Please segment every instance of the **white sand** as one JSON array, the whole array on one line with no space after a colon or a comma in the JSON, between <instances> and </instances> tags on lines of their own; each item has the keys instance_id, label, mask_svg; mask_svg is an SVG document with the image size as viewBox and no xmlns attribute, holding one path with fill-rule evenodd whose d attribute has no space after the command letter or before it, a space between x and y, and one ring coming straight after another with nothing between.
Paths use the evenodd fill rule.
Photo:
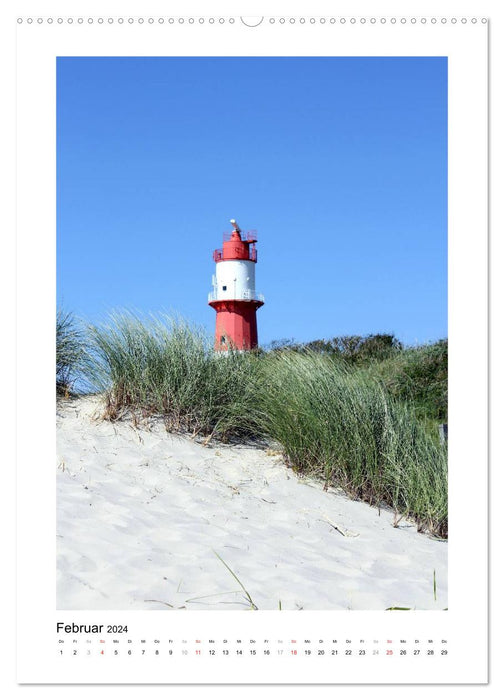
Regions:
<instances>
[{"instance_id":1,"label":"white sand","mask_svg":"<svg viewBox=\"0 0 504 700\"><path fill-rule=\"evenodd\" d=\"M100 404L96 398L64 402L58 406L57 531L58 573L57 608L62 609L169 609L247 609L248 605L241 587L213 552L217 552L238 577L260 609L289 609L340 609L383 610L391 606L437 609L447 608L447 543L418 533L411 522L393 528L393 513L351 500L335 490L324 491L320 482L300 479L270 452L248 446L200 445L188 439L167 434L162 424L137 430L128 422L110 423L94 418ZM433 569L437 579L437 601L433 591Z\"/></svg>"}]
</instances>

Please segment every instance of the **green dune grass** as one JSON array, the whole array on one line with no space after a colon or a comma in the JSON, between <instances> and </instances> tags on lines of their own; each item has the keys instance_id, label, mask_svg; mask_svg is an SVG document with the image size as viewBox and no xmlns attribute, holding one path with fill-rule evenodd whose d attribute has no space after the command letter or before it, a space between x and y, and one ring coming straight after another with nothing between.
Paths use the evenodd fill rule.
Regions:
<instances>
[{"instance_id":1,"label":"green dune grass","mask_svg":"<svg viewBox=\"0 0 504 700\"><path fill-rule=\"evenodd\" d=\"M89 345L89 339L84 328L78 319L72 313L58 308L56 319L56 391L58 395L68 396L74 392L74 384L80 380L82 386L85 386L85 378L92 370L88 353Z\"/></svg>"},{"instance_id":2,"label":"green dune grass","mask_svg":"<svg viewBox=\"0 0 504 700\"><path fill-rule=\"evenodd\" d=\"M340 357L306 348L301 352L287 348L270 352L214 353L212 337L184 321L160 315L144 319L129 313L114 313L106 323L88 327L86 344L90 362L86 368L86 376L96 390L106 393L108 419L115 420L127 414L162 416L169 430L180 430L221 440L251 438L271 440L281 444L287 463L297 471L318 474L329 484L338 485L353 497L365 500L378 506L388 505L396 511L396 522L405 517L413 519L419 528L443 537L447 537L447 450L406 392L399 391L390 378L408 374L397 366L402 351L382 360L396 365L373 370L373 363L352 366ZM400 361L407 363L414 361L409 357Z\"/></svg>"}]
</instances>

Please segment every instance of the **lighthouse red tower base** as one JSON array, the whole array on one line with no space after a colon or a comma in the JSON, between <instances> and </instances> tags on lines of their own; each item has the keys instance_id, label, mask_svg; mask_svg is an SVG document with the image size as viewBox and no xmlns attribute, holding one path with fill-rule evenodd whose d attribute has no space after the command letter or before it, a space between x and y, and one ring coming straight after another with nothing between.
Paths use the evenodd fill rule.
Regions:
<instances>
[{"instance_id":1,"label":"lighthouse red tower base","mask_svg":"<svg viewBox=\"0 0 504 700\"><path fill-rule=\"evenodd\" d=\"M208 303L216 312L215 350L226 351L233 349L240 351L254 349L258 344L256 311L264 302L264 297L255 291L255 269L257 261L257 253L255 245L257 238L253 230L244 235L235 220L230 220L234 228L231 234L225 234L222 248L214 251L213 258L216 264L216 272L213 278L213 291L209 294Z\"/></svg>"},{"instance_id":2,"label":"lighthouse red tower base","mask_svg":"<svg viewBox=\"0 0 504 700\"><path fill-rule=\"evenodd\" d=\"M215 337L215 349L225 351L230 349L249 350L257 347L258 339L256 311L264 302L258 301L219 300L210 302L210 306L214 308L217 313Z\"/></svg>"}]
</instances>

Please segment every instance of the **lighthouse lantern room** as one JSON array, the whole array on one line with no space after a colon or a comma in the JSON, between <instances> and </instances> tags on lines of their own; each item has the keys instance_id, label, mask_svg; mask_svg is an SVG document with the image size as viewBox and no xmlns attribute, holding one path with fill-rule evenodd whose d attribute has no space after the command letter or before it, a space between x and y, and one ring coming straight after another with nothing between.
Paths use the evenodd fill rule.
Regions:
<instances>
[{"instance_id":1,"label":"lighthouse lantern room","mask_svg":"<svg viewBox=\"0 0 504 700\"><path fill-rule=\"evenodd\" d=\"M216 264L216 272L213 278L213 290L208 297L208 304L216 310L215 348L217 351L240 350L249 350L257 347L258 342L256 310L265 303L263 294L257 294L255 288L255 267L257 262L256 231L242 232L236 221L232 218L233 231L224 235L223 247L214 251L213 258Z\"/></svg>"}]
</instances>

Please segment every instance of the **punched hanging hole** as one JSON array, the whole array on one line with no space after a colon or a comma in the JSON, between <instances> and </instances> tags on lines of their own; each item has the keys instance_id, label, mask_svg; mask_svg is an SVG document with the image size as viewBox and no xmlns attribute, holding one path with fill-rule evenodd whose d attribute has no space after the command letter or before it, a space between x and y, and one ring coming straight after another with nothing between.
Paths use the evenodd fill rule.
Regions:
<instances>
[{"instance_id":1,"label":"punched hanging hole","mask_svg":"<svg viewBox=\"0 0 504 700\"><path fill-rule=\"evenodd\" d=\"M256 27L260 25L263 21L265 17L251 16L241 16L240 19L243 24L248 27Z\"/></svg>"}]
</instances>

